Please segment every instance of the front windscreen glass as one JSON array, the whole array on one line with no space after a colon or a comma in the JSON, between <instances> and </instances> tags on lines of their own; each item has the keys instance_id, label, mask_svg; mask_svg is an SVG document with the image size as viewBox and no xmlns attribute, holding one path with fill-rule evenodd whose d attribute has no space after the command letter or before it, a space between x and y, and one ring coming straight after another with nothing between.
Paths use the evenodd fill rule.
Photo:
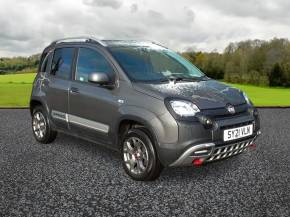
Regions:
<instances>
[{"instance_id":1,"label":"front windscreen glass","mask_svg":"<svg viewBox=\"0 0 290 217\"><path fill-rule=\"evenodd\" d=\"M143 82L165 81L171 79L197 79L205 76L198 68L197 68L178 54L168 49L158 46L147 47L129 46L122 47L115 47L109 48L112 54L129 77L132 81Z\"/></svg>"}]
</instances>

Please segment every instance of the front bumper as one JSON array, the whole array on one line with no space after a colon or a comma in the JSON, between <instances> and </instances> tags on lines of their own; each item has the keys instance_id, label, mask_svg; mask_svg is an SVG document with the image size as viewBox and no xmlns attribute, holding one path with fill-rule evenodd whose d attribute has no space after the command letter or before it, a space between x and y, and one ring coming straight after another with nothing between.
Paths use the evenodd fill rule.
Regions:
<instances>
[{"instance_id":1,"label":"front bumper","mask_svg":"<svg viewBox=\"0 0 290 217\"><path fill-rule=\"evenodd\" d=\"M201 162L205 163L219 160L233 156L239 154L243 152L252 144L253 144L257 137L261 132L259 130L254 138L228 144L222 146L218 146L214 143L207 143L196 145L193 146L189 148L175 161L171 164L169 165L170 167L187 166L192 165L194 160L197 159L201 160Z\"/></svg>"},{"instance_id":2,"label":"front bumper","mask_svg":"<svg viewBox=\"0 0 290 217\"><path fill-rule=\"evenodd\" d=\"M234 116L217 118L213 119L213 127L209 129L205 127L199 122L187 122L181 121L177 122L178 124L178 141L174 143L158 143L158 150L159 158L162 164L167 167L168 166L187 165L187 161L191 163L193 159L190 158L183 163L179 163L181 158L187 158L184 156L190 156L191 153L201 150L205 147L209 151L204 153L198 152L199 156L200 155L204 154L206 159L212 154L214 153L213 149L228 146L239 143L247 141L248 142L253 142L260 133L260 124L259 117L253 115L249 113L242 113ZM253 124L254 128L253 134L251 137L245 138L239 140L228 142L223 142L223 132L225 129L229 129L246 125L248 124ZM234 153L230 154L234 156Z\"/></svg>"}]
</instances>

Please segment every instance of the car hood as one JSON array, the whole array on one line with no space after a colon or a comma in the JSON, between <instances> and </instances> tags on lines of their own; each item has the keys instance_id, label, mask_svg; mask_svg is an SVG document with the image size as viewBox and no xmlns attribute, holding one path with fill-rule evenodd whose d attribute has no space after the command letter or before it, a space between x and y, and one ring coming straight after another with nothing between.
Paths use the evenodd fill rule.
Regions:
<instances>
[{"instance_id":1,"label":"car hood","mask_svg":"<svg viewBox=\"0 0 290 217\"><path fill-rule=\"evenodd\" d=\"M160 99L164 99L168 97L176 98L180 98L192 101L201 109L208 109L225 107L230 104L233 105L238 105L246 103L246 102L241 91L235 88L229 86L217 81L213 80L205 80L207 81L189 82L178 82L176 83L172 82L159 84L135 83L133 84L134 88L138 91L152 96Z\"/></svg>"}]
</instances>

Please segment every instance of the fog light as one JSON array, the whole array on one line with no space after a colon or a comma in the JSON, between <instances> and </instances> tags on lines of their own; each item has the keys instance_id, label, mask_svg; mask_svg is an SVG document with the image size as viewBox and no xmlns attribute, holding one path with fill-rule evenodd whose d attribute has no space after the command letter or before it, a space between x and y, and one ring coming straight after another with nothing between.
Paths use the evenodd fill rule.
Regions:
<instances>
[{"instance_id":1,"label":"fog light","mask_svg":"<svg viewBox=\"0 0 290 217\"><path fill-rule=\"evenodd\" d=\"M207 125L211 125L212 123L213 122L209 119L207 119L206 122Z\"/></svg>"},{"instance_id":2,"label":"fog light","mask_svg":"<svg viewBox=\"0 0 290 217\"><path fill-rule=\"evenodd\" d=\"M193 165L196 166L201 166L203 164L203 160L198 158L199 159L194 159L192 162Z\"/></svg>"},{"instance_id":3,"label":"fog light","mask_svg":"<svg viewBox=\"0 0 290 217\"><path fill-rule=\"evenodd\" d=\"M199 121L203 124L206 129L210 129L213 125L213 122L209 117L202 115L198 117Z\"/></svg>"}]
</instances>

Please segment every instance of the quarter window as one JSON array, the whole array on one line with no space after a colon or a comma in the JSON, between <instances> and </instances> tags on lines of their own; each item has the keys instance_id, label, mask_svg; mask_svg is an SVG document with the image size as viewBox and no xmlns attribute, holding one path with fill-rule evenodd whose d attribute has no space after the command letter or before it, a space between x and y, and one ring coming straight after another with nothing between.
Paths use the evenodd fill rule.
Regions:
<instances>
[{"instance_id":1,"label":"quarter window","mask_svg":"<svg viewBox=\"0 0 290 217\"><path fill-rule=\"evenodd\" d=\"M56 76L65 79L70 79L71 77L71 72L73 57L74 52L74 48L59 48L55 50L53 59L52 64L52 69L51 73Z\"/></svg>"},{"instance_id":2,"label":"quarter window","mask_svg":"<svg viewBox=\"0 0 290 217\"><path fill-rule=\"evenodd\" d=\"M43 72L45 72L47 68L48 62L48 55L47 55L44 60L42 64L41 69L40 71Z\"/></svg>"},{"instance_id":3,"label":"quarter window","mask_svg":"<svg viewBox=\"0 0 290 217\"><path fill-rule=\"evenodd\" d=\"M41 70L39 71L44 72L48 72L48 74L50 70L49 70L51 59L52 53L48 53L44 60L43 61L41 68Z\"/></svg>"},{"instance_id":4,"label":"quarter window","mask_svg":"<svg viewBox=\"0 0 290 217\"><path fill-rule=\"evenodd\" d=\"M78 58L76 70L76 80L81 81L87 82L89 74L95 72L99 72L108 74L108 75L112 80L113 78L113 70L109 62L98 52L94 50L87 48L80 48Z\"/></svg>"}]
</instances>

